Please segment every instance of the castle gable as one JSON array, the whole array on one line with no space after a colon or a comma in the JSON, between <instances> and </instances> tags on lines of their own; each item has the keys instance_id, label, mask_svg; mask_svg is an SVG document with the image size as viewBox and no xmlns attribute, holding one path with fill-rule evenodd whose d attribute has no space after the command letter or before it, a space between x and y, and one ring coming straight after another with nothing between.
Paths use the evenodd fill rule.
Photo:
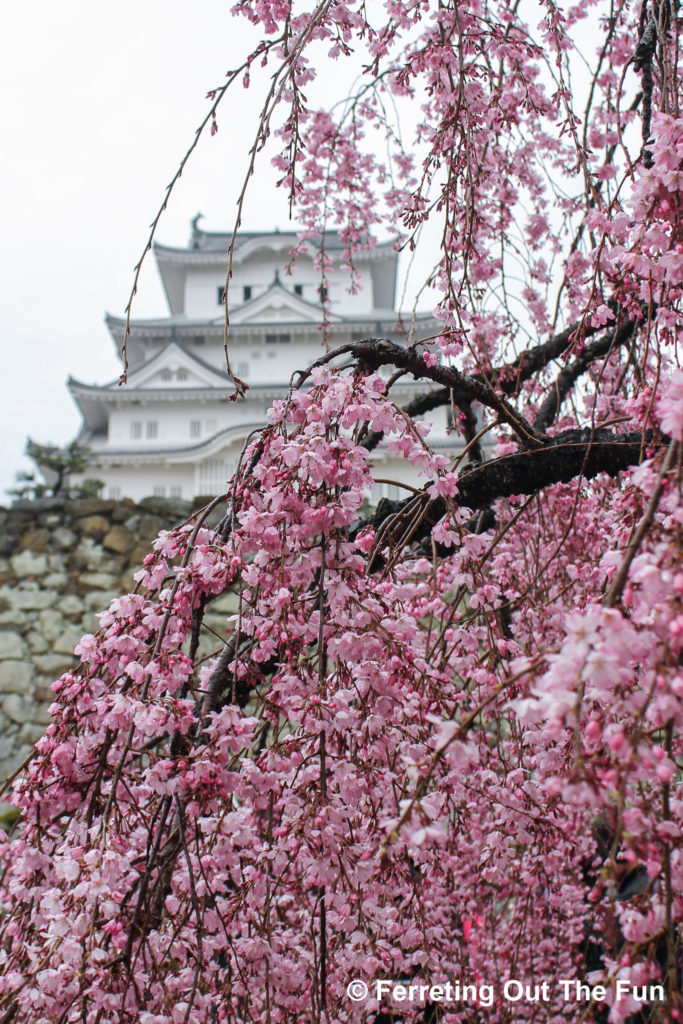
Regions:
<instances>
[{"instance_id":1,"label":"castle gable","mask_svg":"<svg viewBox=\"0 0 683 1024\"><path fill-rule=\"evenodd\" d=\"M238 307L230 315L231 323L237 324L282 323L306 323L319 324L322 319L322 307L308 301L285 289L280 283L276 282L262 294ZM342 318L328 313L328 319L338 323Z\"/></svg>"},{"instance_id":2,"label":"castle gable","mask_svg":"<svg viewBox=\"0 0 683 1024\"><path fill-rule=\"evenodd\" d=\"M144 389L209 388L225 386L227 382L227 372L223 373L198 359L176 342L171 342L146 363L129 373L127 388L132 389Z\"/></svg>"}]
</instances>

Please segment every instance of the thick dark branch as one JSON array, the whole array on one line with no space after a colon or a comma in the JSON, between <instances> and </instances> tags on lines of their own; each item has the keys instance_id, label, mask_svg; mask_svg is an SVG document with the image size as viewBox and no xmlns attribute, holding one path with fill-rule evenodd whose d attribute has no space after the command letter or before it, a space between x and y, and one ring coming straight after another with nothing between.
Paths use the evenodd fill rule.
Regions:
<instances>
[{"instance_id":1,"label":"thick dark branch","mask_svg":"<svg viewBox=\"0 0 683 1024\"><path fill-rule=\"evenodd\" d=\"M641 460L643 437L641 433L614 434L608 430L584 428L565 431L553 437L540 449L518 451L477 466L462 475L459 481L456 503L474 510L487 510L496 499L516 495L531 495L553 484L570 481L580 476L589 479L602 472L614 476ZM413 516L419 503L425 511L409 540L414 541L428 537L433 526L447 513L447 506L442 498L431 502L425 490L420 495L396 502L381 501L374 515L353 529L354 535L368 525L386 530L385 542L389 543L402 534L407 516ZM387 530L387 519L395 516L395 522ZM650 443L652 438L648 436L645 442Z\"/></svg>"},{"instance_id":2,"label":"thick dark branch","mask_svg":"<svg viewBox=\"0 0 683 1024\"><path fill-rule=\"evenodd\" d=\"M542 441L526 421L481 375L477 377L464 374L454 367L442 365L428 366L424 359L413 349L407 349L398 344L385 339L362 341L344 348L350 352L360 364L371 369L390 364L405 370L412 374L414 378L431 380L467 397L467 404L474 400L496 411L501 420L509 425L525 444L540 445Z\"/></svg>"},{"instance_id":3,"label":"thick dark branch","mask_svg":"<svg viewBox=\"0 0 683 1024\"><path fill-rule=\"evenodd\" d=\"M556 417L562 402L576 382L594 361L627 342L633 335L636 325L628 320L611 333L597 340L591 345L586 346L572 363L564 367L558 376L542 405L534 422L535 430L546 431Z\"/></svg>"},{"instance_id":4,"label":"thick dark branch","mask_svg":"<svg viewBox=\"0 0 683 1024\"><path fill-rule=\"evenodd\" d=\"M652 97L654 80L652 64L656 49L657 39L657 26L654 15L651 15L636 48L633 65L636 72L642 72L642 89L643 101L642 124L642 147L641 151L644 167L652 167L652 155L647 147L651 133Z\"/></svg>"},{"instance_id":5,"label":"thick dark branch","mask_svg":"<svg viewBox=\"0 0 683 1024\"><path fill-rule=\"evenodd\" d=\"M487 508L495 499L512 495L530 495L552 484L569 481L580 475L589 480L603 471L612 477L641 460L643 438L640 432L617 435L608 430L584 428L569 430L555 436L541 450L523 451L503 456L472 470L463 476L458 488L458 500L460 504L475 509Z\"/></svg>"},{"instance_id":6,"label":"thick dark branch","mask_svg":"<svg viewBox=\"0 0 683 1024\"><path fill-rule=\"evenodd\" d=\"M533 376L566 351L574 341L581 325L577 323L554 335L546 342L538 345L520 354L514 361L497 369L493 369L484 375L476 374L469 378L482 384L487 382L507 397L517 393L521 384ZM404 411L409 415L415 417L442 406L451 404L464 411L471 405L472 395L456 387L443 387L418 397L404 407ZM373 450L380 441L382 434L372 432L363 443L368 450ZM587 325L582 330L582 338L590 337L600 328ZM608 351L612 334L608 334L603 340ZM623 338L617 342L622 344Z\"/></svg>"}]
</instances>

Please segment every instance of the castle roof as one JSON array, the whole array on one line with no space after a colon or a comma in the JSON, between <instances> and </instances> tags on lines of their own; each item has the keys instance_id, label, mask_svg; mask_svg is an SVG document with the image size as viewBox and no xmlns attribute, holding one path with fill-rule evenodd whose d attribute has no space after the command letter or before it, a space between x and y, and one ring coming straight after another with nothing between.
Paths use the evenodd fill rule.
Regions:
<instances>
[{"instance_id":1,"label":"castle roof","mask_svg":"<svg viewBox=\"0 0 683 1024\"><path fill-rule=\"evenodd\" d=\"M232 239L233 232L211 232L200 229L196 217L192 223L192 230L189 248L194 251L226 253ZM235 237L235 243L234 250L237 251L250 243L268 240L275 238L294 246L300 237L300 232L292 230L282 231L276 229L268 231L238 231ZM324 237L319 240L311 241L317 248L334 249L339 250L345 247L338 230L325 231Z\"/></svg>"}]
</instances>

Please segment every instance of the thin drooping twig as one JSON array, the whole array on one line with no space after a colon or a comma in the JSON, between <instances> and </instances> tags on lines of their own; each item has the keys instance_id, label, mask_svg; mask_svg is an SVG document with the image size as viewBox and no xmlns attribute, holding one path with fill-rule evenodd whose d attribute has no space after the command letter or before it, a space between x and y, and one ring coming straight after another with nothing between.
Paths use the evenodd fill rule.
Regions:
<instances>
[{"instance_id":1,"label":"thin drooping twig","mask_svg":"<svg viewBox=\"0 0 683 1024\"><path fill-rule=\"evenodd\" d=\"M534 421L534 429L544 431L553 423L563 401L573 386L595 360L609 354L613 349L626 343L634 334L635 326L631 321L627 321L612 332L597 340L593 344L585 346L573 362L563 368L548 393Z\"/></svg>"},{"instance_id":2,"label":"thin drooping twig","mask_svg":"<svg viewBox=\"0 0 683 1024\"><path fill-rule=\"evenodd\" d=\"M217 109L226 93L234 81L250 66L251 58L247 58L237 69L229 73L226 82L217 90L210 108L196 130L191 144L185 153L164 193L163 199L151 224L149 233L142 253L134 268L134 276L131 290L125 310L126 319L121 350L123 369L119 383L124 385L127 381L128 362L127 353L127 341L131 332L131 317L133 301L137 292L141 270L148 252L151 250L159 222L168 204L170 197L188 162L207 126L214 121ZM263 51L275 45L275 40L263 45Z\"/></svg>"},{"instance_id":3,"label":"thin drooping twig","mask_svg":"<svg viewBox=\"0 0 683 1024\"><path fill-rule=\"evenodd\" d=\"M642 542L651 525L664 489L667 476L673 464L678 448L677 444L673 439L669 445L666 457L660 471L658 480L645 512L627 547L622 561L604 600L604 606L613 607L619 599L627 579L630 566L639 549Z\"/></svg>"}]
</instances>

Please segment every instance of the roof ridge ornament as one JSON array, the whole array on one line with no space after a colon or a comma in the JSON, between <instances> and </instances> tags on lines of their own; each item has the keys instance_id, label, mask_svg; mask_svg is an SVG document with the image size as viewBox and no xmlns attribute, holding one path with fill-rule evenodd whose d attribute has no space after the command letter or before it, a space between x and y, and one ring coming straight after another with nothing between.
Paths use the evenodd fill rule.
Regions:
<instances>
[{"instance_id":1,"label":"roof ridge ornament","mask_svg":"<svg viewBox=\"0 0 683 1024\"><path fill-rule=\"evenodd\" d=\"M197 212L191 222L192 231L191 240L191 249L199 249L199 238L202 233L198 226L199 220L204 218L204 216L201 212Z\"/></svg>"}]
</instances>

